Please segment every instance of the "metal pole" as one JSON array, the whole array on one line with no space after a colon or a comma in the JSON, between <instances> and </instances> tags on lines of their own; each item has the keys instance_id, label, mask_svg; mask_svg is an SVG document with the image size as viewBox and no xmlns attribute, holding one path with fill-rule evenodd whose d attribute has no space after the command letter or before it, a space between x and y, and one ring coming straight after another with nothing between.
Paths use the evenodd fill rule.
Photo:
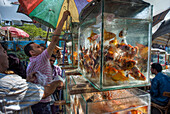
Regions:
<instances>
[{"instance_id":1,"label":"metal pole","mask_svg":"<svg viewBox=\"0 0 170 114\"><path fill-rule=\"evenodd\" d=\"M45 45L47 44L48 37L50 28L49 26L46 38Z\"/></svg>"}]
</instances>

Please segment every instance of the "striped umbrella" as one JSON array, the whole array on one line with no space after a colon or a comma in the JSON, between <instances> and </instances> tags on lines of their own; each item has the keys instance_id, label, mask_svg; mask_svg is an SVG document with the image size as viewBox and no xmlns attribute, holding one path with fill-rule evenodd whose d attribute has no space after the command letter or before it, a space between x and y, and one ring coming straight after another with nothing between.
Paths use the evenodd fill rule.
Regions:
<instances>
[{"instance_id":1,"label":"striped umbrella","mask_svg":"<svg viewBox=\"0 0 170 114\"><path fill-rule=\"evenodd\" d=\"M90 2L93 0L19 0L20 5L18 9L18 12L23 13L27 15L32 19L37 21L51 28L55 29L58 23L62 17L63 13L65 10L69 10L71 14L72 20L72 22L79 22L79 14L84 7ZM64 26L65 30L66 28L66 23Z\"/></svg>"}]
</instances>

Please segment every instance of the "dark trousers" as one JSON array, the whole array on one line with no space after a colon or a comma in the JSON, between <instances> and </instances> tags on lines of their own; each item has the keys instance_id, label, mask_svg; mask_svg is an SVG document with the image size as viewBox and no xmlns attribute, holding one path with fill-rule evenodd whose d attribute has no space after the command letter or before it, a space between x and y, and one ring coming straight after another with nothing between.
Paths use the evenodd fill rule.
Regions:
<instances>
[{"instance_id":1,"label":"dark trousers","mask_svg":"<svg viewBox=\"0 0 170 114\"><path fill-rule=\"evenodd\" d=\"M52 114L51 111L50 102L46 103L45 103L40 102L36 104L31 106L32 110L34 114Z\"/></svg>"}]
</instances>

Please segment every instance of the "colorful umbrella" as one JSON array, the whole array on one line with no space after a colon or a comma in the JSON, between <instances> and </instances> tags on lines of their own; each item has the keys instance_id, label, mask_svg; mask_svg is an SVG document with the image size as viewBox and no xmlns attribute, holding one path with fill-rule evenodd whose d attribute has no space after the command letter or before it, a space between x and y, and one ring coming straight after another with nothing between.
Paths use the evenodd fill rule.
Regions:
<instances>
[{"instance_id":1,"label":"colorful umbrella","mask_svg":"<svg viewBox=\"0 0 170 114\"><path fill-rule=\"evenodd\" d=\"M20 5L18 9L18 13L19 12L23 13L27 15L34 20L35 20L47 26L55 29L57 25L57 24L62 17L63 13L65 10L69 10L71 14L72 20L72 22L79 22L79 14L84 7L90 2L93 0L19 0Z\"/></svg>"},{"instance_id":2,"label":"colorful umbrella","mask_svg":"<svg viewBox=\"0 0 170 114\"><path fill-rule=\"evenodd\" d=\"M1 27L0 29L7 31L9 31L9 32L11 35L11 37L22 38L29 37L29 34L22 30L14 27L8 26L4 27Z\"/></svg>"}]
</instances>

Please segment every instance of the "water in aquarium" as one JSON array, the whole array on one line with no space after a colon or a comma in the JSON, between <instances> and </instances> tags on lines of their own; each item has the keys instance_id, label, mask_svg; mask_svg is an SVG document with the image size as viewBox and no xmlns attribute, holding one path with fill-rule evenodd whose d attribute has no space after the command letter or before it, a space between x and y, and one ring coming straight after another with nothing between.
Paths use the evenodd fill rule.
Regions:
<instances>
[{"instance_id":1,"label":"water in aquarium","mask_svg":"<svg viewBox=\"0 0 170 114\"><path fill-rule=\"evenodd\" d=\"M101 21L96 21L96 23L88 26L89 27L80 27L79 48L79 69L82 74L96 86L99 88L111 88L112 85L119 88L126 87L135 86L143 84L144 85L148 83L149 79L149 75L148 73L149 69L148 62L149 64L149 59L150 35L149 37L150 31L151 26L150 21L146 20L129 18L118 18L110 19L113 17L108 14L104 17L106 18L104 21L103 28L102 30L102 25Z\"/></svg>"},{"instance_id":2,"label":"water in aquarium","mask_svg":"<svg viewBox=\"0 0 170 114\"><path fill-rule=\"evenodd\" d=\"M109 114L111 113L116 114L146 114L150 113L150 103L149 105L150 99L149 94L143 93L143 92L134 90L133 92L132 88L129 92L129 90L119 90L113 91L97 92L80 94L73 96L71 100L72 110L73 110L82 114L104 114L102 113Z\"/></svg>"}]
</instances>

